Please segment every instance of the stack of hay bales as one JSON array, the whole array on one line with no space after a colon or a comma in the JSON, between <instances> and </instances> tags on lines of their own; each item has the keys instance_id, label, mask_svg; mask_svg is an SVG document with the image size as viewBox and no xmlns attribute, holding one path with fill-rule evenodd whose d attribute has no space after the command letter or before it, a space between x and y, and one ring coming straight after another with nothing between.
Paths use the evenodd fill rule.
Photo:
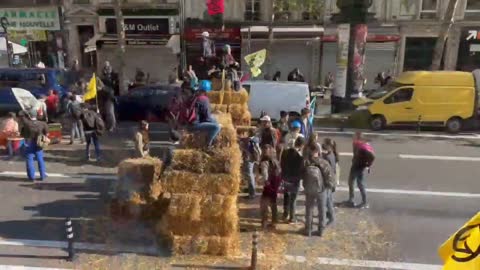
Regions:
<instances>
[{"instance_id":1,"label":"stack of hay bales","mask_svg":"<svg viewBox=\"0 0 480 270\"><path fill-rule=\"evenodd\" d=\"M214 112L230 113L233 121L234 126L247 126L251 125L251 114L248 108L248 93L244 88L239 91L234 91L231 89L223 92L221 91L212 91L208 93L213 113Z\"/></svg>"},{"instance_id":2,"label":"stack of hay bales","mask_svg":"<svg viewBox=\"0 0 480 270\"><path fill-rule=\"evenodd\" d=\"M138 219L150 214L146 210L151 208L152 205L158 205L158 198L162 192L162 189L159 177L162 170L162 161L156 158L146 157L147 158L128 159L121 162L118 167L118 180L115 187L114 198L111 203L112 216L131 217ZM160 214L162 212L157 210L153 211Z\"/></svg>"},{"instance_id":3,"label":"stack of hay bales","mask_svg":"<svg viewBox=\"0 0 480 270\"><path fill-rule=\"evenodd\" d=\"M198 134L186 133L182 138L181 144L183 148L175 151L171 166L162 177L162 184L163 196L169 198L169 205L161 220L156 224L156 231L168 241L171 246L173 254L178 255L198 254L219 255L230 255L235 251L238 245L238 221L237 196L241 179L240 171L241 161L241 154L237 139L236 132L230 114L215 114L217 121L222 125L222 129L216 140L213 150L206 152L202 150L205 143L205 138Z\"/></svg>"}]
</instances>

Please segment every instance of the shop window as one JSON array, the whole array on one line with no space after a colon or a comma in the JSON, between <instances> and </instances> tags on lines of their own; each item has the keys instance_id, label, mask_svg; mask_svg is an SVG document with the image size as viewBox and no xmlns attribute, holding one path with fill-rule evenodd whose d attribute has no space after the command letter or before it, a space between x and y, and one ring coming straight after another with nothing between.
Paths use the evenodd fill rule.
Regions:
<instances>
[{"instance_id":1,"label":"shop window","mask_svg":"<svg viewBox=\"0 0 480 270\"><path fill-rule=\"evenodd\" d=\"M466 71L472 71L476 69L480 66L480 39L476 38L477 32L470 28L465 28L462 32L462 37L460 41L460 44L458 52L457 65L457 70ZM472 34L474 35L472 38Z\"/></svg>"},{"instance_id":2,"label":"shop window","mask_svg":"<svg viewBox=\"0 0 480 270\"><path fill-rule=\"evenodd\" d=\"M404 61L404 71L415 70L430 70L432 62L433 56L433 52L436 42L436 38L427 38L407 37L406 42Z\"/></svg>"},{"instance_id":3,"label":"shop window","mask_svg":"<svg viewBox=\"0 0 480 270\"><path fill-rule=\"evenodd\" d=\"M468 0L465 12L465 19L476 19L480 18L480 1L478 0Z\"/></svg>"},{"instance_id":4,"label":"shop window","mask_svg":"<svg viewBox=\"0 0 480 270\"><path fill-rule=\"evenodd\" d=\"M413 93L414 89L412 88L405 88L407 89L403 89L399 90L393 94L389 97L384 100L384 103L387 104L392 104L396 103L407 102L411 100L413 96Z\"/></svg>"},{"instance_id":5,"label":"shop window","mask_svg":"<svg viewBox=\"0 0 480 270\"><path fill-rule=\"evenodd\" d=\"M261 19L260 6L260 0L245 0L246 2L246 9L244 15L245 22L246 21L258 21Z\"/></svg>"},{"instance_id":6,"label":"shop window","mask_svg":"<svg viewBox=\"0 0 480 270\"><path fill-rule=\"evenodd\" d=\"M437 17L438 2L440 2L437 0L421 0L422 2L420 16L421 19L433 19Z\"/></svg>"}]
</instances>

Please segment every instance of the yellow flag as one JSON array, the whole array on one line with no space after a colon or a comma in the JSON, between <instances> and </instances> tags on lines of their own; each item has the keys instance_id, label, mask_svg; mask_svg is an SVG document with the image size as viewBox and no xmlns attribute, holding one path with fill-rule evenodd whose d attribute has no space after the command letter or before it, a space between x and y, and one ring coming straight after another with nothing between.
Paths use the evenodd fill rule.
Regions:
<instances>
[{"instance_id":1,"label":"yellow flag","mask_svg":"<svg viewBox=\"0 0 480 270\"><path fill-rule=\"evenodd\" d=\"M439 249L439 254L444 262L443 270L469 270L480 269L480 211L475 216L445 242Z\"/></svg>"},{"instance_id":2,"label":"yellow flag","mask_svg":"<svg viewBox=\"0 0 480 270\"><path fill-rule=\"evenodd\" d=\"M95 98L97 94L97 88L96 77L95 72L92 77L87 86L87 90L83 97L84 101L86 101Z\"/></svg>"},{"instance_id":3,"label":"yellow flag","mask_svg":"<svg viewBox=\"0 0 480 270\"><path fill-rule=\"evenodd\" d=\"M256 77L261 74L261 70L260 67L262 66L266 59L266 54L267 52L265 48L261 50L245 56L244 58L249 67L253 77Z\"/></svg>"}]
</instances>

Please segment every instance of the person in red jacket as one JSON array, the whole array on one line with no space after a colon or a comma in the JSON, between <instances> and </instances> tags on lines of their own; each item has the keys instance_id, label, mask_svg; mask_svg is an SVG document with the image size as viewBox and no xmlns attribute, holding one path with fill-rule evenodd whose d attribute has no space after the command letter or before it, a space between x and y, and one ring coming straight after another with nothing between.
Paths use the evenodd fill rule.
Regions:
<instances>
[{"instance_id":1,"label":"person in red jacket","mask_svg":"<svg viewBox=\"0 0 480 270\"><path fill-rule=\"evenodd\" d=\"M45 101L47 109L48 120L52 123L53 119L56 115L58 107L59 102L59 98L57 93L53 90L49 90L48 95Z\"/></svg>"}]
</instances>

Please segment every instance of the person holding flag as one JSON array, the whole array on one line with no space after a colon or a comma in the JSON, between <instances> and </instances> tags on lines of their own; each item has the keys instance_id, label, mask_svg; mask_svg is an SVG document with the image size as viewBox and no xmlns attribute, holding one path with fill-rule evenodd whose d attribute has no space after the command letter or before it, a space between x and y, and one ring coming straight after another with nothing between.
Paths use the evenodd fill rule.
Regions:
<instances>
[{"instance_id":1,"label":"person holding flag","mask_svg":"<svg viewBox=\"0 0 480 270\"><path fill-rule=\"evenodd\" d=\"M81 116L82 124L83 124L86 143L86 161L90 160L90 146L93 142L95 149L96 158L97 162L100 161L100 149L99 136L103 135L105 128L105 124L100 116L98 112L97 90L96 77L94 73L87 87L87 90L83 98L85 102L94 98L96 99L96 111L95 111L87 106L83 108Z\"/></svg>"}]
</instances>

